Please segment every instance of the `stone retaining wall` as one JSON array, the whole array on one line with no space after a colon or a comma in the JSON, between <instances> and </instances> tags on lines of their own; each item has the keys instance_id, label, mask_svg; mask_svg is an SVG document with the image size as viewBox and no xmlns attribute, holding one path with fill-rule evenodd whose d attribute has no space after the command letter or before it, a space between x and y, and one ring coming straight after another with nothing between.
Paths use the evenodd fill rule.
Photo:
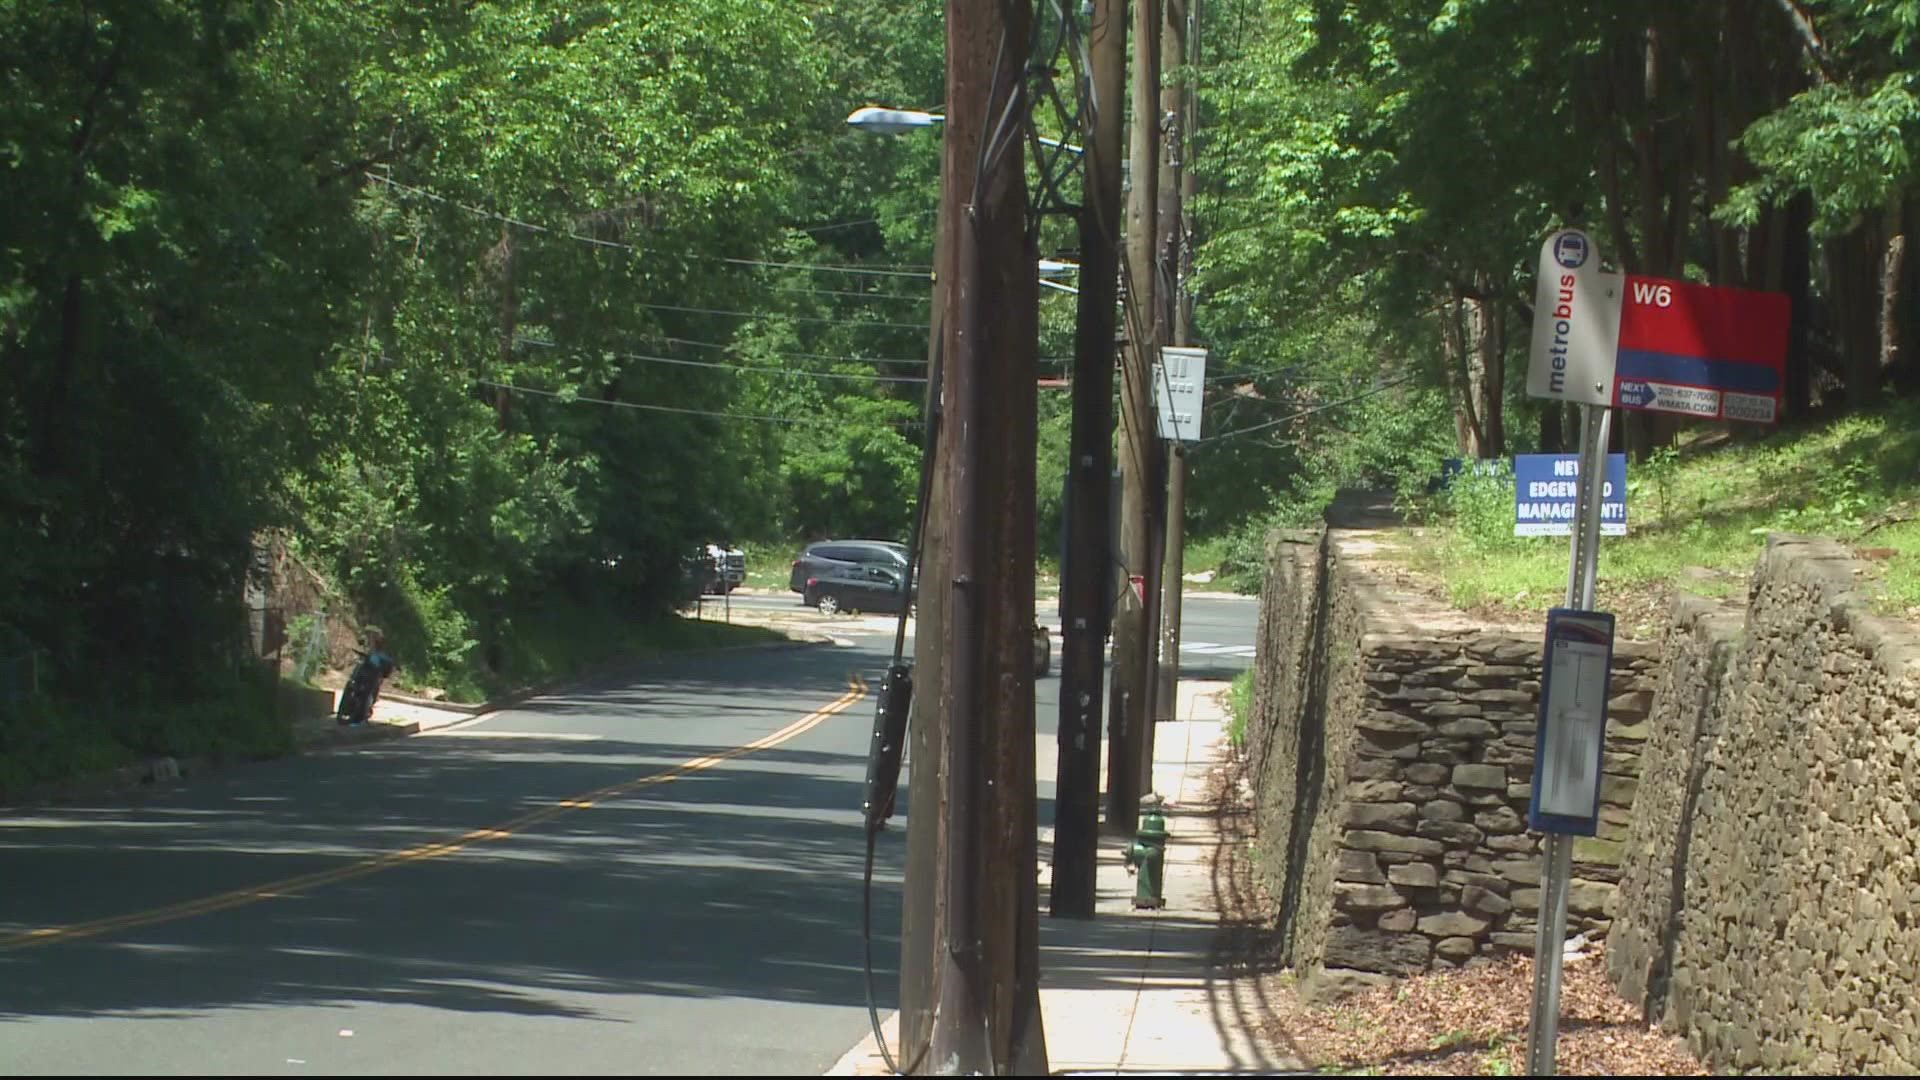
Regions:
<instances>
[{"instance_id":1,"label":"stone retaining wall","mask_svg":"<svg viewBox=\"0 0 1920 1080\"><path fill-rule=\"evenodd\" d=\"M1636 808L1623 861L1619 916L1609 943L1609 968L1621 993L1684 1034L1710 1068L1821 1074L1920 1070L1920 862L1920 635L1913 626L1876 618L1858 589L1869 568L1834 542L1774 535L1759 563L1743 624L1740 609L1684 597L1675 607L1651 741L1648 793Z\"/></svg>"},{"instance_id":2,"label":"stone retaining wall","mask_svg":"<svg viewBox=\"0 0 1920 1080\"><path fill-rule=\"evenodd\" d=\"M1310 988L1335 989L1462 962L1498 949L1533 950L1539 892L1539 837L1525 830L1543 636L1540 627L1491 627L1395 586L1376 562L1376 533L1276 534L1271 544L1260 628L1258 680L1248 737L1261 824L1259 865L1278 904L1283 951ZM1605 933L1640 768L1640 746L1651 701L1653 649L1623 641L1616 646L1600 835L1576 843L1569 932Z\"/></svg>"}]
</instances>

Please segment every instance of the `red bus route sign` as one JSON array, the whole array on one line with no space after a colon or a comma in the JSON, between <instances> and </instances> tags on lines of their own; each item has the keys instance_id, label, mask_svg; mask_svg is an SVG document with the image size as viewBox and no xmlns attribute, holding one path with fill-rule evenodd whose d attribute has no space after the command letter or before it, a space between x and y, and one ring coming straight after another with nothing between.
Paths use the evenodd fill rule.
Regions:
<instances>
[{"instance_id":1,"label":"red bus route sign","mask_svg":"<svg viewBox=\"0 0 1920 1080\"><path fill-rule=\"evenodd\" d=\"M1701 285L1603 270L1593 244L1584 232L1566 228L1546 238L1540 253L1527 384L1529 396L1570 403L1676 413L1704 419L1773 422L1778 419L1791 307L1783 294Z\"/></svg>"},{"instance_id":2,"label":"red bus route sign","mask_svg":"<svg viewBox=\"0 0 1920 1080\"><path fill-rule=\"evenodd\" d=\"M1772 422L1778 418L1791 306L1786 295L1627 275L1622 300L1615 365L1614 404L1626 408L1678 413L1706 419Z\"/></svg>"}]
</instances>

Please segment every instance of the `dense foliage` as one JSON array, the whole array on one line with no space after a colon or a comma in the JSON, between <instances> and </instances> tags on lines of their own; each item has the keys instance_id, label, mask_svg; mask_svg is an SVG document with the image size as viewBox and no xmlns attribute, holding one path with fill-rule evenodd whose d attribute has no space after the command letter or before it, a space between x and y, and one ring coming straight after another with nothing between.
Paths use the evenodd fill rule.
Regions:
<instances>
[{"instance_id":1,"label":"dense foliage","mask_svg":"<svg viewBox=\"0 0 1920 1080\"><path fill-rule=\"evenodd\" d=\"M873 0L410 4L394 0L0 0L0 197L0 693L0 764L64 745L75 761L209 741L265 745L243 601L267 564L312 567L325 597L278 613L381 623L412 679L472 694L554 666L532 646L561 628L662 614L685 596L685 557L708 540L781 544L828 535L906 536L916 496L939 154L938 130L887 139L847 129L846 114L870 102L939 109L944 92L942 3ZM1445 456L1492 456L1566 441L1566 418L1520 397L1535 245L1554 226L1582 223L1627 270L1786 291L1796 301L1787 413L1865 405L1920 382L1910 351L1915 42L1920 0L1759 0L1534 4L1513 0L1217 0L1206 5L1199 69L1170 69L1201 95L1192 225L1199 336L1213 351L1207 438L1192 452L1191 534L1252 540L1269 520L1312 518L1340 484L1423 485ZM1038 551L1057 555L1067 395L1043 394ZM1040 378L1056 378L1071 351L1072 299L1043 290ZM1052 220L1041 249L1071 259L1071 226ZM1659 445L1674 425L1634 423L1632 449Z\"/></svg>"},{"instance_id":2,"label":"dense foliage","mask_svg":"<svg viewBox=\"0 0 1920 1080\"><path fill-rule=\"evenodd\" d=\"M1197 78L1203 95L1198 316L1222 372L1245 376L1217 396L1218 432L1270 424L1194 455L1198 514L1255 520L1241 532L1251 542L1266 520L1315 517L1336 485L1361 482L1421 492L1443 456L1496 457L1518 450L1563 448L1573 435L1571 418L1522 396L1535 258L1542 236L1563 225L1587 228L1609 259L1630 272L1788 293L1795 305L1784 412L1789 420L1869 405L1920 384L1910 348L1916 286L1904 243L1913 194L1917 3L1871 0L1736 0L1730 3L1590 2L1544 5L1512 0L1226 0L1209 6L1209 61ZM1637 454L1669 441L1679 424L1641 414L1615 430Z\"/></svg>"},{"instance_id":3,"label":"dense foliage","mask_svg":"<svg viewBox=\"0 0 1920 1080\"><path fill-rule=\"evenodd\" d=\"M179 749L167 716L254 711L242 597L263 548L289 552L331 582L335 619L381 622L412 679L472 692L513 678L523 643L568 605L645 616L683 598L685 557L701 543L834 533L903 535L915 488L938 138L884 140L846 128L847 112L875 100L935 105L942 81L939 5L821 4L804 11L768 0L548 5L520 0L426 7L389 0L121 0L59 5L10 0L0 7L0 48L9 58L0 122L6 220L0 250L0 609L0 757L43 749L53 716L128 751Z\"/></svg>"}]
</instances>

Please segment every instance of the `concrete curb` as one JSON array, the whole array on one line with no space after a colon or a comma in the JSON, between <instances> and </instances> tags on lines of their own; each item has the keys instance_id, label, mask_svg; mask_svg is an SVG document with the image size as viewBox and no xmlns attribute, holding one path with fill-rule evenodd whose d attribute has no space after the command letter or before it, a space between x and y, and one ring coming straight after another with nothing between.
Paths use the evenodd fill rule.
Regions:
<instances>
[{"instance_id":1,"label":"concrete curb","mask_svg":"<svg viewBox=\"0 0 1920 1080\"><path fill-rule=\"evenodd\" d=\"M363 727L342 728L328 715L323 723L297 724L293 727L294 745L287 753L266 758L197 756L186 758L159 756L114 769L28 787L17 792L0 794L0 809L18 809L65 804L80 800L181 784L193 778L262 761L280 760L395 739L418 733L421 725L416 721L394 723L376 720Z\"/></svg>"},{"instance_id":2,"label":"concrete curb","mask_svg":"<svg viewBox=\"0 0 1920 1080\"><path fill-rule=\"evenodd\" d=\"M499 707L491 702L472 704L425 698L396 691L390 691L383 688L380 694L380 700L400 702L405 704L473 715L478 715Z\"/></svg>"},{"instance_id":3,"label":"concrete curb","mask_svg":"<svg viewBox=\"0 0 1920 1080\"><path fill-rule=\"evenodd\" d=\"M1049 983L1044 955L1040 994L1050 1068L1054 1075L1223 1075L1229 1073L1312 1075L1261 1043L1239 1002L1241 973L1221 960L1218 936L1223 926L1212 881L1212 859L1225 839L1212 819L1211 780L1228 762L1224 700L1230 684L1217 679L1182 683L1177 720L1162 722L1155 745L1153 790L1164 796L1178 845L1167 865L1165 910L1145 913L1130 906L1137 880L1126 873L1122 853L1130 829L1101 832L1095 922L1041 919L1041 949L1058 950L1069 967L1077 951L1099 959L1114 987ZM890 1076L870 1032L834 1063L825 1075ZM897 1051L897 1012L881 1025L890 1050ZM1035 759L1046 756L1048 737L1039 736ZM1050 830L1041 829L1041 844L1051 843ZM1051 871L1042 869L1042 893Z\"/></svg>"},{"instance_id":4,"label":"concrete curb","mask_svg":"<svg viewBox=\"0 0 1920 1080\"><path fill-rule=\"evenodd\" d=\"M382 690L379 698L415 706L457 712L477 716L521 704L528 700L622 668L669 656L694 656L755 650L775 650L811 647L832 643L832 638L820 636L783 642L767 642L722 646L681 652L614 658L569 675L512 691L505 695L479 703L459 703L425 698L397 691Z\"/></svg>"},{"instance_id":5,"label":"concrete curb","mask_svg":"<svg viewBox=\"0 0 1920 1080\"><path fill-rule=\"evenodd\" d=\"M325 716L291 726L295 744L287 753L266 758L155 757L113 769L30 786L14 792L0 791L0 809L20 809L69 803L79 799L119 794L178 783L204 774L253 763L327 752L412 736L423 730L420 721L391 722L375 719L363 727L342 727L334 721L331 707ZM489 702L472 704L437 701L382 689L380 700L474 717L491 713L648 658L627 657ZM828 636L814 639L722 646L671 655L810 648L838 643ZM330 690L337 702L338 689Z\"/></svg>"},{"instance_id":6,"label":"concrete curb","mask_svg":"<svg viewBox=\"0 0 1920 1080\"><path fill-rule=\"evenodd\" d=\"M343 727L329 719L325 722L333 727L331 731L321 730L313 732L314 737L301 743L294 752L296 756L392 740L416 734L422 729L419 721L394 722L374 720L363 726Z\"/></svg>"}]
</instances>

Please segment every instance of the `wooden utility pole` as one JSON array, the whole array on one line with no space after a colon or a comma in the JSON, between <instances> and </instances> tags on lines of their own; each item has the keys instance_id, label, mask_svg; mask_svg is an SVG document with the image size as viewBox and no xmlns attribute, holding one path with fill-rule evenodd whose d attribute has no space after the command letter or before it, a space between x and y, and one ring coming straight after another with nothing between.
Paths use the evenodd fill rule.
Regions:
<instances>
[{"instance_id":1,"label":"wooden utility pole","mask_svg":"<svg viewBox=\"0 0 1920 1080\"><path fill-rule=\"evenodd\" d=\"M1167 504L1164 539L1159 652L1160 664L1156 679L1155 722L1177 720L1180 632L1183 599L1185 494L1187 466L1184 446L1176 442L1167 446ZM1149 737L1148 749L1151 754L1153 740ZM1176 337L1174 344L1186 344Z\"/></svg>"},{"instance_id":2,"label":"wooden utility pole","mask_svg":"<svg viewBox=\"0 0 1920 1080\"><path fill-rule=\"evenodd\" d=\"M928 1070L944 1074L1034 1075L1048 1072L1038 997L1038 918L1032 649L1036 439L1037 251L1027 231L1022 123L1001 123L1001 117L1024 117L1023 79L1032 26L1031 0L947 0L947 101L942 170L942 227L950 243L939 293L944 310L942 412L938 457L945 472L946 578L922 588L947 590L939 638L942 657L937 693L946 729L945 911Z\"/></svg>"},{"instance_id":3,"label":"wooden utility pole","mask_svg":"<svg viewBox=\"0 0 1920 1080\"><path fill-rule=\"evenodd\" d=\"M1173 118L1167 133L1168 156L1160 178L1161 287L1167 291L1162 306L1169 319L1168 345L1192 346L1191 297L1188 292L1191 247L1186 215L1195 183L1191 160L1196 107L1191 74L1197 63L1197 28L1200 0L1166 0L1165 34L1162 45L1163 68L1185 68L1182 78L1162 88L1162 115ZM1176 441L1167 448L1167 504L1161 598L1160 665L1155 682L1155 720L1176 720L1183 594L1185 501L1187 461L1184 445ZM1153 739L1148 738L1149 758Z\"/></svg>"},{"instance_id":4,"label":"wooden utility pole","mask_svg":"<svg viewBox=\"0 0 1920 1080\"><path fill-rule=\"evenodd\" d=\"M1154 348L1148 363L1158 365L1160 346L1173 344L1174 310L1178 302L1178 269L1181 202L1181 107L1179 83L1167 80L1168 74L1178 72L1184 61L1184 0L1163 0L1159 45L1161 66L1157 108L1161 154L1156 180L1156 205L1154 246L1153 333ZM1148 624L1151 704L1142 734L1140 780L1142 794L1151 790L1156 721L1172 711L1171 705L1161 708L1161 697L1171 690L1171 680L1164 671L1164 615L1167 589L1178 591L1179 579L1168 580L1165 571L1176 557L1168 545L1173 536L1173 485L1169 471L1178 464L1177 448L1163 444L1156 428L1153 445L1161 454L1163 486L1153 491L1164 507L1152 536L1156 546L1149 585L1152 589Z\"/></svg>"},{"instance_id":5,"label":"wooden utility pole","mask_svg":"<svg viewBox=\"0 0 1920 1080\"><path fill-rule=\"evenodd\" d=\"M1153 546L1152 516L1156 450L1150 373L1158 342L1153 341L1157 178L1160 144L1158 118L1161 0L1133 0L1133 58L1127 232L1126 236L1130 317L1121 378L1119 458L1122 472L1121 555L1128 577L1151 585ZM1109 826L1131 832L1137 823L1143 751L1151 718L1151 675L1155 637L1148 598L1130 584L1115 607L1109 734L1107 819Z\"/></svg>"},{"instance_id":6,"label":"wooden utility pole","mask_svg":"<svg viewBox=\"0 0 1920 1080\"><path fill-rule=\"evenodd\" d=\"M1079 216L1080 258L1068 489L1066 559L1063 576L1058 762L1050 910L1054 916L1090 918L1094 912L1099 830L1099 770L1107 605L1112 587L1112 539L1110 527L1114 366L1121 207L1120 195L1126 0L1094 0L1090 29L1087 99L1092 103L1092 131L1082 160L1083 206Z\"/></svg>"},{"instance_id":7,"label":"wooden utility pole","mask_svg":"<svg viewBox=\"0 0 1920 1080\"><path fill-rule=\"evenodd\" d=\"M941 683L942 659L939 637L944 624L947 573L945 508L947 504L946 471L937 455L931 464L926 506L915 508L923 522L915 580L937 584L918 590L913 674L917 685L928 690L914 695L910 711L908 800L919 808L907 813L906 861L903 888L897 1064L908 1073L920 1072L928 1057L936 974L945 933L943 838L946 834L945 772L946 722L938 695L930 691ZM952 249L944 213L936 224L933 264L935 276L929 323L929 379L923 412L926 423L936 426L941 405L944 282L948 272L943 256Z\"/></svg>"}]
</instances>

